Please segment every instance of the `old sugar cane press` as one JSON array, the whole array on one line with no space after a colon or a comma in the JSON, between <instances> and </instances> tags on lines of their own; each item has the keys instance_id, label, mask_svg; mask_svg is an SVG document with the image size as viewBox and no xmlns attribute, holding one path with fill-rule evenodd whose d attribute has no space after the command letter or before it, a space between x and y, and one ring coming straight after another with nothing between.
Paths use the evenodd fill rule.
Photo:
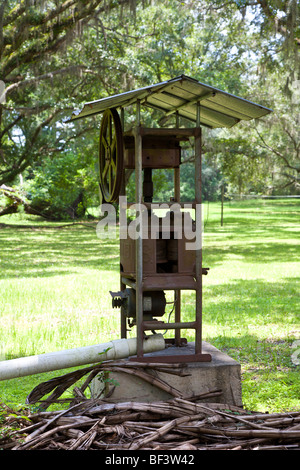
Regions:
<instances>
[{"instance_id":1,"label":"old sugar cane press","mask_svg":"<svg viewBox=\"0 0 300 470\"><path fill-rule=\"evenodd\" d=\"M181 330L194 329L194 354L184 355L155 355L155 362L206 362L211 360L210 354L202 354L202 277L209 269L202 267L201 212L201 128L231 127L241 121L260 117L269 113L269 109L201 83L189 77L183 75L162 83L124 93L86 104L81 112L75 115L71 120L103 112L100 130L99 157L100 187L103 201L107 203L121 202L120 209L136 208L135 236L130 236L126 226L120 227L120 289L111 293L113 308L120 308L121 337L126 338L128 328L136 327L137 353L136 361L153 361L150 355L144 355L143 340L149 331L174 330L174 338L167 340L169 346L182 347L187 341L181 337ZM194 149L195 199L189 203L181 203L180 196L181 141L191 141ZM156 215L152 180L153 170L172 169L174 173L174 190L170 201L162 201L168 209L165 215ZM144 105L162 111L165 118L176 115L176 125L172 127L157 127L149 128L142 125L141 112ZM182 321L182 290L195 290L195 318L187 322ZM135 201L126 202L125 170L135 170ZM128 131L124 131L124 109L135 105L135 125ZM163 321L167 315L166 291L174 291L174 320ZM186 127L179 125L180 117L192 124ZM195 218L191 218L190 211L185 211L186 206L194 210ZM185 226L192 227L187 236Z\"/></svg>"}]
</instances>

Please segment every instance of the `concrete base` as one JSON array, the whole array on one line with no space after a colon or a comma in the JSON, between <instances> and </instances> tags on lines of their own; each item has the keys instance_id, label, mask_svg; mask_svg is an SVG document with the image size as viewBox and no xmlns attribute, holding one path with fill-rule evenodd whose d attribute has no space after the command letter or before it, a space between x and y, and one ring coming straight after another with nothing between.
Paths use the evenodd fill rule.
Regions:
<instances>
[{"instance_id":1,"label":"concrete base","mask_svg":"<svg viewBox=\"0 0 300 470\"><path fill-rule=\"evenodd\" d=\"M203 342L202 353L206 354L210 354L212 358L211 362L193 362L189 363L184 366L184 372L190 374L186 376L180 376L154 370L147 369L147 372L165 381L167 384L181 392L183 397L189 397L203 394L218 389L222 390L222 395L201 401L204 402L226 403L230 405L242 406L241 385L241 369L239 364L234 360L208 343ZM144 402L164 401L173 398L170 394L147 382L138 377L120 372L111 372L108 377L118 383L110 397L105 400L113 403L129 401ZM155 363L155 356L168 355L183 355L194 354L194 343L189 343L183 347L169 347L162 351L153 353L146 355L153 357L153 363ZM97 397L103 388L103 383L97 378L93 380L91 389L93 398ZM108 384L108 388L112 390L113 385Z\"/></svg>"}]
</instances>

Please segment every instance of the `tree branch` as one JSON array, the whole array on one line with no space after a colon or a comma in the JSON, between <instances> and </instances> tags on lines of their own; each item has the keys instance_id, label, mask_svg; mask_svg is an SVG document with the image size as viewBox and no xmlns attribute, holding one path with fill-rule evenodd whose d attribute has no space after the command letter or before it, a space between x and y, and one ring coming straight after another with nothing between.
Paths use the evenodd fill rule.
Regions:
<instances>
[{"instance_id":1,"label":"tree branch","mask_svg":"<svg viewBox=\"0 0 300 470\"><path fill-rule=\"evenodd\" d=\"M293 24L289 21L291 18L291 11L289 11L290 7L290 1L287 6L287 1L283 8L283 11L286 6L286 18L279 18L269 6L268 0L258 0L258 4L259 4L266 17L273 23L279 33L286 37L288 32L291 35L293 35L293 39L298 46L300 46L300 38L295 37L292 31L288 31L287 26L288 22L289 23Z\"/></svg>"},{"instance_id":2,"label":"tree branch","mask_svg":"<svg viewBox=\"0 0 300 470\"><path fill-rule=\"evenodd\" d=\"M0 142L1 140L5 134L9 132L9 130L13 127L21 120L23 116L21 115L20 115L10 123L8 124L10 125L6 126L0 134Z\"/></svg>"},{"instance_id":3,"label":"tree branch","mask_svg":"<svg viewBox=\"0 0 300 470\"><path fill-rule=\"evenodd\" d=\"M12 91L18 88L19 88L33 84L33 83L41 81L47 79L52 78L56 75L60 74L64 74L77 71L78 70L82 70L86 72L90 72L89 71L84 65L81 65L77 64L79 65L74 65L57 70L29 79L17 82L10 85L5 89L5 95L7 95Z\"/></svg>"},{"instance_id":4,"label":"tree branch","mask_svg":"<svg viewBox=\"0 0 300 470\"><path fill-rule=\"evenodd\" d=\"M51 11L47 11L43 14L29 16L25 10L19 9L19 15L20 21L18 21L14 30L16 32L13 36L6 39L6 43L11 46L7 52L8 56L6 61L3 65L2 73L4 78L22 63L27 63L34 59L36 55L40 56L50 52L55 52L58 46L62 44L67 38L67 33L74 30L80 20L89 18L103 0L91 0L87 2L68 0L57 8ZM76 7L73 12L63 18L59 18L61 14L72 6ZM32 42L34 40L30 47L25 47L21 55L19 50L21 45L28 40ZM22 16L25 11L26 15Z\"/></svg>"},{"instance_id":5,"label":"tree branch","mask_svg":"<svg viewBox=\"0 0 300 470\"><path fill-rule=\"evenodd\" d=\"M51 114L42 122L37 126L32 136L26 144L24 150L19 157L17 162L14 163L12 167L4 170L0 171L0 175L2 175L2 179L0 179L0 185L9 181L11 181L19 174L26 169L30 162L32 158L33 148L35 144L39 134L43 128L47 126L54 118L58 114L63 110L57 109Z\"/></svg>"},{"instance_id":6,"label":"tree branch","mask_svg":"<svg viewBox=\"0 0 300 470\"><path fill-rule=\"evenodd\" d=\"M286 157L280 152L275 148L274 148L266 142L263 136L261 135L256 126L254 126L254 128L258 135L264 145L259 144L262 147L269 150L276 155L282 159L285 163L288 168L298 171L297 167L292 166Z\"/></svg>"},{"instance_id":7,"label":"tree branch","mask_svg":"<svg viewBox=\"0 0 300 470\"><path fill-rule=\"evenodd\" d=\"M6 17L7 18L3 21L3 25L4 27L16 21L16 19L20 16L26 11L26 7L27 3L25 0L20 0L18 5L15 6Z\"/></svg>"}]
</instances>

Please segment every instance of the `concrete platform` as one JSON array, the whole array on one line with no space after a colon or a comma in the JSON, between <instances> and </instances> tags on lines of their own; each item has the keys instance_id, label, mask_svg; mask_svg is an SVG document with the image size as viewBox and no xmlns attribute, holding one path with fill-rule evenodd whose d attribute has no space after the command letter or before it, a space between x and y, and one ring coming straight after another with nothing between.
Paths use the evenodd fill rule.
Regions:
<instances>
[{"instance_id":1,"label":"concrete platform","mask_svg":"<svg viewBox=\"0 0 300 470\"><path fill-rule=\"evenodd\" d=\"M180 376L154 370L146 371L168 383L167 384L181 392L184 397L189 397L203 394L218 389L222 390L222 395L201 401L204 402L226 403L230 405L242 406L241 381L241 369L240 364L227 355L208 343L203 342L202 351L204 353L210 354L212 358L211 362L192 362L185 365L183 371L190 375L184 376ZM146 382L140 378L135 376L120 372L111 372L108 377L118 383L111 395L107 400L112 403L129 401L146 402L152 402L174 398L170 394L152 384ZM149 354L155 363L155 356L168 355L185 355L194 354L194 343L189 343L183 347L169 347L162 351ZM93 398L97 397L103 388L103 384L98 379L94 379L91 389ZM108 384L109 391L112 391L113 386Z\"/></svg>"}]
</instances>

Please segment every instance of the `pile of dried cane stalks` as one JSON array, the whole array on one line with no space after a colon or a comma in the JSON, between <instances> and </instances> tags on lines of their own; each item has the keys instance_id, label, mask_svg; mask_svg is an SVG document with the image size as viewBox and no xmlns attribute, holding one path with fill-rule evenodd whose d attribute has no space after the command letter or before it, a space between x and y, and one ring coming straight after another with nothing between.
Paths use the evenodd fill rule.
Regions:
<instances>
[{"instance_id":1,"label":"pile of dried cane stalks","mask_svg":"<svg viewBox=\"0 0 300 470\"><path fill-rule=\"evenodd\" d=\"M165 373L168 367L156 364L138 364L106 361L99 365L79 370L51 380L36 387L28 397L29 403L38 402L44 410L54 401L73 383L85 374L89 374L81 388L75 387L75 397L68 409L57 411L40 411L35 413L17 414L3 405L1 415L6 414L6 431L0 434L0 449L19 450L110 450L118 451L131 450L157 450L161 451L178 450L255 450L300 450L300 412L280 413L271 414L246 411L242 408L220 403L198 403L203 399L211 398L222 393L222 391L212 391L202 396L185 398L176 390L169 387L167 383L154 376L152 371L164 369ZM132 373L168 391L173 396L170 400L150 403L132 402L110 403L108 399L96 399L86 398L83 392L95 375L109 369L116 369ZM173 364L169 369L170 373L180 373L182 366ZM38 399L53 390L53 394L44 401Z\"/></svg>"}]
</instances>

